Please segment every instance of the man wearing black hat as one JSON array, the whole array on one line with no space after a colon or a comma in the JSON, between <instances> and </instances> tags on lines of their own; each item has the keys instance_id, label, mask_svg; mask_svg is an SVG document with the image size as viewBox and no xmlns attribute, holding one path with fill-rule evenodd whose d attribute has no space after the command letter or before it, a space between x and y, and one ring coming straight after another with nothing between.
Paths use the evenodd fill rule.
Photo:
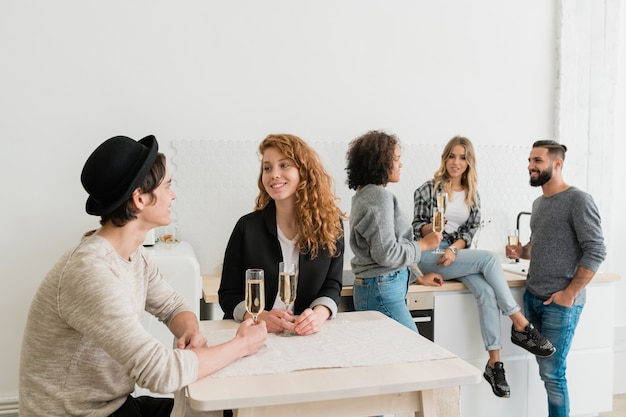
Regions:
<instances>
[{"instance_id":1,"label":"man wearing black hat","mask_svg":"<svg viewBox=\"0 0 626 417\"><path fill-rule=\"evenodd\" d=\"M100 228L84 235L79 244L60 259L41 284L32 302L23 340L20 368L20 416L170 416L174 402L171 398L131 397L135 384L159 393L172 393L244 356L255 353L263 345L267 334L265 323L254 324L251 320L242 323L233 339L219 346L206 347L206 340L199 331L198 320L183 298L168 285L141 246L147 233L152 228L169 224L171 202L175 199L164 155L158 152L158 143L153 135L138 141L119 135L102 143L89 157L82 170L81 181L89 195L86 205L87 213L100 216ZM140 321L145 310L166 324L178 340L176 349L164 346L144 329Z\"/></svg>"}]
</instances>

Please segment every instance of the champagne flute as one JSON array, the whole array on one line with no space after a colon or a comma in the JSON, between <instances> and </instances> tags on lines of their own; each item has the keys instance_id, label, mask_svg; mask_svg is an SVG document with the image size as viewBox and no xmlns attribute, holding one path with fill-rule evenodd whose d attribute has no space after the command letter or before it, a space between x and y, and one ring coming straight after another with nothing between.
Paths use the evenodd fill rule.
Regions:
<instances>
[{"instance_id":1,"label":"champagne flute","mask_svg":"<svg viewBox=\"0 0 626 417\"><path fill-rule=\"evenodd\" d=\"M437 208L442 211L445 215L447 209L448 199L448 193L446 192L437 191L436 195L437 201Z\"/></svg>"},{"instance_id":2,"label":"champagne flute","mask_svg":"<svg viewBox=\"0 0 626 417\"><path fill-rule=\"evenodd\" d=\"M439 233L443 232L444 228L444 211L441 209L437 209L434 214L432 223L433 225L433 231L437 233ZM433 253L438 254L443 254L444 252L445 251L441 250L439 246L438 246L436 250L433 251Z\"/></svg>"},{"instance_id":3,"label":"champagne flute","mask_svg":"<svg viewBox=\"0 0 626 417\"><path fill-rule=\"evenodd\" d=\"M293 304L295 302L297 289L297 282L296 267L294 263L290 262L280 262L279 267L279 278L278 285L279 289L278 292L280 300L284 305L286 310L290 310L290 308ZM284 336L288 336L293 334L290 330L286 329L280 334Z\"/></svg>"},{"instance_id":4,"label":"champagne flute","mask_svg":"<svg viewBox=\"0 0 626 417\"><path fill-rule=\"evenodd\" d=\"M519 243L519 231L516 229L512 229L508 231L508 236L507 240L508 246L512 247L517 248L517 247ZM512 259L508 262L513 263L519 262L519 259Z\"/></svg>"},{"instance_id":5,"label":"champagne flute","mask_svg":"<svg viewBox=\"0 0 626 417\"><path fill-rule=\"evenodd\" d=\"M264 310L265 306L264 275L263 269L247 269L245 275L246 282L245 293L246 309L252 316L255 323L259 314Z\"/></svg>"},{"instance_id":6,"label":"champagne flute","mask_svg":"<svg viewBox=\"0 0 626 417\"><path fill-rule=\"evenodd\" d=\"M437 206L433 218L433 231L438 232L438 233L443 232L445 224L445 213L447 209L448 197L448 193L443 191L437 190L436 194L436 198ZM433 253L440 254L445 253L438 247Z\"/></svg>"}]
</instances>

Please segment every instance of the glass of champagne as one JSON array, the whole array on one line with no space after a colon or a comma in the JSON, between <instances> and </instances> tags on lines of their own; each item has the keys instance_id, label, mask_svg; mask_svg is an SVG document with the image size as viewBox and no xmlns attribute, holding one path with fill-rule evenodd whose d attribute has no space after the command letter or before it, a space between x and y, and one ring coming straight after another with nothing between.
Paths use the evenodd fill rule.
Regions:
<instances>
[{"instance_id":1,"label":"glass of champagne","mask_svg":"<svg viewBox=\"0 0 626 417\"><path fill-rule=\"evenodd\" d=\"M519 243L519 231L516 229L512 229L508 231L508 236L507 240L508 246L512 247L516 249ZM512 259L511 258L510 263L514 263L519 262L519 259Z\"/></svg>"},{"instance_id":2,"label":"glass of champagne","mask_svg":"<svg viewBox=\"0 0 626 417\"><path fill-rule=\"evenodd\" d=\"M442 211L445 215L447 209L448 197L448 193L446 192L437 191L436 195L437 201L437 208Z\"/></svg>"},{"instance_id":3,"label":"glass of champagne","mask_svg":"<svg viewBox=\"0 0 626 417\"><path fill-rule=\"evenodd\" d=\"M437 209L434 214L432 223L433 225L433 231L439 233L443 232L444 226L444 221L445 217L444 215L444 211L440 209ZM441 250L439 246L438 246L436 250L432 252L438 254L443 254L444 252L445 251Z\"/></svg>"},{"instance_id":4,"label":"glass of champagne","mask_svg":"<svg viewBox=\"0 0 626 417\"><path fill-rule=\"evenodd\" d=\"M445 224L445 213L447 208L448 198L448 193L443 191L437 190L436 195L437 206L433 218L433 231L438 232L443 232ZM438 247L433 253L440 254L445 253Z\"/></svg>"},{"instance_id":5,"label":"glass of champagne","mask_svg":"<svg viewBox=\"0 0 626 417\"><path fill-rule=\"evenodd\" d=\"M246 284L245 289L246 310L252 315L254 321L256 322L259 314L264 310L265 306L264 275L263 269L247 269L245 275Z\"/></svg>"},{"instance_id":6,"label":"glass of champagne","mask_svg":"<svg viewBox=\"0 0 626 417\"><path fill-rule=\"evenodd\" d=\"M294 263L290 262L280 262L279 267L279 278L278 285L279 289L278 292L280 300L284 305L286 310L289 310L295 301L297 289L297 282L296 267ZM280 335L287 336L294 334L290 330L286 329Z\"/></svg>"}]
</instances>

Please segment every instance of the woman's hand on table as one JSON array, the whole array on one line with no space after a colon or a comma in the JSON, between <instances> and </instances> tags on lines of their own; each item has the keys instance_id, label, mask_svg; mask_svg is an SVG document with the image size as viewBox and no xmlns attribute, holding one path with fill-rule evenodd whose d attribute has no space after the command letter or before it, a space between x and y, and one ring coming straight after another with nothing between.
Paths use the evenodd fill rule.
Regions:
<instances>
[{"instance_id":1,"label":"woman's hand on table","mask_svg":"<svg viewBox=\"0 0 626 417\"><path fill-rule=\"evenodd\" d=\"M300 335L310 335L319 332L330 315L330 311L326 307L319 305L314 307L314 309L308 308L303 311L295 320L295 327L291 330Z\"/></svg>"},{"instance_id":2,"label":"woman's hand on table","mask_svg":"<svg viewBox=\"0 0 626 417\"><path fill-rule=\"evenodd\" d=\"M289 330L294 331L295 323L296 320L292 312L282 309L275 308L270 311L264 311L258 316L267 323L267 331L270 333L279 333L286 329Z\"/></svg>"},{"instance_id":3,"label":"woman's hand on table","mask_svg":"<svg viewBox=\"0 0 626 417\"><path fill-rule=\"evenodd\" d=\"M270 311L265 311L259 315L259 318L267 323L267 331L270 333L280 333L286 329L301 335L308 335L316 333L321 329L323 325L330 315L330 311L322 305L318 305L313 308L315 309L307 308L299 316L295 317L292 312L282 309L273 309Z\"/></svg>"}]
</instances>

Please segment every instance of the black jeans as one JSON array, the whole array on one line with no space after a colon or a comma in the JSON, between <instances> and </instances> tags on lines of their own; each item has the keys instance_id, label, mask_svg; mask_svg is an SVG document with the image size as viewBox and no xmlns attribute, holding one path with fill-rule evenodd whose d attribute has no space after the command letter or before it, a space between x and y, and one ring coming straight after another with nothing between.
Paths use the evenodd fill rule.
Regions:
<instances>
[{"instance_id":1,"label":"black jeans","mask_svg":"<svg viewBox=\"0 0 626 417\"><path fill-rule=\"evenodd\" d=\"M174 405L174 400L171 398L157 398L148 396L132 397L130 394L123 405L108 417L170 417L170 415Z\"/></svg>"}]
</instances>

